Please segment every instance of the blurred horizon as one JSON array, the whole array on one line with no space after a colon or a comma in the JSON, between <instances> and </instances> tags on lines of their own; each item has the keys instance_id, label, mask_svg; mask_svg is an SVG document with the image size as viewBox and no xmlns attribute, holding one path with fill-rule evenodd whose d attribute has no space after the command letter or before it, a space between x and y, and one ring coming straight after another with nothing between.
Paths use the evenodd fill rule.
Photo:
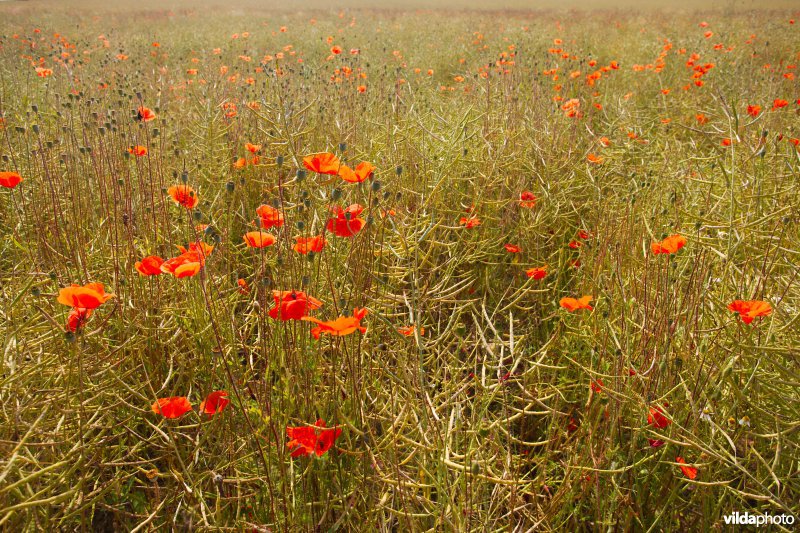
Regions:
<instances>
[{"instance_id":1,"label":"blurred horizon","mask_svg":"<svg viewBox=\"0 0 800 533\"><path fill-rule=\"evenodd\" d=\"M129 11L134 12L158 10L190 10L194 8L214 11L212 13L245 15L249 12L271 11L281 13L311 10L325 12L347 10L415 12L463 10L492 12L501 11L517 11L522 12L555 11L629 10L633 8L642 11L725 12L723 13L787 9L800 14L800 4L795 0L769 0L765 1L747 0L674 0L670 1L656 0L502 0L489 3L473 0L343 0L334 3L324 0L307 0L289 3L272 0L244 0L233 3L223 0L140 0L133 5L129 2L96 0L0 0L0 10L7 13L29 13L33 8L37 13L48 12L58 13L67 10L75 12L103 10L120 12Z\"/></svg>"}]
</instances>

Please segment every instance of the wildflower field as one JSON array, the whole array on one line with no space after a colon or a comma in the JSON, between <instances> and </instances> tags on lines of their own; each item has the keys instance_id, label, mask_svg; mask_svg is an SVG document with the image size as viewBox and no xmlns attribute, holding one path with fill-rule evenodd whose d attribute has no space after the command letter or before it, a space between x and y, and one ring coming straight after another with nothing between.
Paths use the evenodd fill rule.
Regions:
<instances>
[{"instance_id":1,"label":"wildflower field","mask_svg":"<svg viewBox=\"0 0 800 533\"><path fill-rule=\"evenodd\" d=\"M0 3L0 525L5 531L722 531L729 513L800 515L800 147L800 10L789 3L758 11L687 8L643 14L621 9L531 10L416 9L207 3L87 4L31 1Z\"/></svg>"}]
</instances>

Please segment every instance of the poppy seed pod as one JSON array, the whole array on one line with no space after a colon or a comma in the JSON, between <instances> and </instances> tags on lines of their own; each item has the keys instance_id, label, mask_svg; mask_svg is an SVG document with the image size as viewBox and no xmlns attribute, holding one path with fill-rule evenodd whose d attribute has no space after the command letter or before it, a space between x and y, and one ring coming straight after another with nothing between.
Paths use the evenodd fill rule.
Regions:
<instances>
[{"instance_id":1,"label":"poppy seed pod","mask_svg":"<svg viewBox=\"0 0 800 533\"><path fill-rule=\"evenodd\" d=\"M235 185L233 181L228 181L225 186L227 192L229 193L233 193L235 189Z\"/></svg>"},{"instance_id":2,"label":"poppy seed pod","mask_svg":"<svg viewBox=\"0 0 800 533\"><path fill-rule=\"evenodd\" d=\"M305 179L306 175L306 171L302 169L298 169L296 173L296 179L299 181L301 181Z\"/></svg>"},{"instance_id":3,"label":"poppy seed pod","mask_svg":"<svg viewBox=\"0 0 800 533\"><path fill-rule=\"evenodd\" d=\"M284 158L282 155L278 155L276 158L276 164L279 168L282 167L282 166L284 162Z\"/></svg>"}]
</instances>

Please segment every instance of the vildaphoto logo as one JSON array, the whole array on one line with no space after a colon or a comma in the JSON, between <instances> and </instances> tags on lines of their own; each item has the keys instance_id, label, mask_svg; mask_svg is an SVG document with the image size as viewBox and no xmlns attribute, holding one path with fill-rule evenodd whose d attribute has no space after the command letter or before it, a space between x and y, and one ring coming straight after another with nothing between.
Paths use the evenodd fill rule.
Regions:
<instances>
[{"instance_id":1,"label":"vildaphoto logo","mask_svg":"<svg viewBox=\"0 0 800 533\"><path fill-rule=\"evenodd\" d=\"M793 525L795 522L795 518L793 515L781 514L772 515L766 514L752 514L748 512L740 513L739 511L723 516L726 525L754 525L757 527L764 525Z\"/></svg>"}]
</instances>

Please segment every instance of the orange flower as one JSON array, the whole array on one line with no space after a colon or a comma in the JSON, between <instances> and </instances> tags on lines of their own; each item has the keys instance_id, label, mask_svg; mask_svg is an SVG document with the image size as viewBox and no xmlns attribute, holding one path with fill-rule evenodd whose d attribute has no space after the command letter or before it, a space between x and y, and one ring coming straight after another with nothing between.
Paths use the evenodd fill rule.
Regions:
<instances>
[{"instance_id":1,"label":"orange flower","mask_svg":"<svg viewBox=\"0 0 800 533\"><path fill-rule=\"evenodd\" d=\"M594 297L586 295L578 299L568 297L562 298L559 303L560 306L566 309L571 312L581 309L593 310L593 307L589 303Z\"/></svg>"},{"instance_id":2,"label":"orange flower","mask_svg":"<svg viewBox=\"0 0 800 533\"><path fill-rule=\"evenodd\" d=\"M74 332L85 326L85 325L92 313L92 309L79 308L77 307L72 309L68 315L66 326L69 331Z\"/></svg>"},{"instance_id":3,"label":"orange flower","mask_svg":"<svg viewBox=\"0 0 800 533\"><path fill-rule=\"evenodd\" d=\"M246 150L254 154L261 150L262 146L258 145L252 144L248 142L244 145Z\"/></svg>"},{"instance_id":4,"label":"orange flower","mask_svg":"<svg viewBox=\"0 0 800 533\"><path fill-rule=\"evenodd\" d=\"M335 336L342 336L349 335L358 329L362 334L366 332L366 327L361 327L360 322L368 313L367 309L361 308L355 308L353 312L353 316L347 317L341 316L334 320L325 322L315 318L307 316L302 317L302 321L309 321L318 325L310 331L315 339L319 339L321 334L324 333Z\"/></svg>"},{"instance_id":5,"label":"orange flower","mask_svg":"<svg viewBox=\"0 0 800 533\"><path fill-rule=\"evenodd\" d=\"M190 262L187 262L180 265L174 270L173 275L177 278L192 277L198 274L202 266L201 262L194 261Z\"/></svg>"},{"instance_id":6,"label":"orange flower","mask_svg":"<svg viewBox=\"0 0 800 533\"><path fill-rule=\"evenodd\" d=\"M320 174L337 175L341 166L341 163L335 155L331 153L321 153L308 156L303 159L303 164L307 169Z\"/></svg>"},{"instance_id":7,"label":"orange flower","mask_svg":"<svg viewBox=\"0 0 800 533\"><path fill-rule=\"evenodd\" d=\"M508 253L519 253L521 252L521 248L519 246L511 244L505 244L504 247Z\"/></svg>"},{"instance_id":8,"label":"orange flower","mask_svg":"<svg viewBox=\"0 0 800 533\"><path fill-rule=\"evenodd\" d=\"M532 192L528 191L524 191L520 193L519 200L519 205L524 208L531 208L535 207L537 198Z\"/></svg>"},{"instance_id":9,"label":"orange flower","mask_svg":"<svg viewBox=\"0 0 800 533\"><path fill-rule=\"evenodd\" d=\"M313 237L295 237L296 243L293 247L295 251L303 255L305 255L311 252L319 253L323 250L327 243L327 242L323 236L315 236Z\"/></svg>"},{"instance_id":10,"label":"orange flower","mask_svg":"<svg viewBox=\"0 0 800 533\"><path fill-rule=\"evenodd\" d=\"M148 122L154 120L156 116L153 111L146 107L142 106L137 109L137 120L144 122Z\"/></svg>"},{"instance_id":11,"label":"orange flower","mask_svg":"<svg viewBox=\"0 0 800 533\"><path fill-rule=\"evenodd\" d=\"M178 247L181 252L181 255L174 257L163 262L160 267L162 272L172 274L177 278L190 277L197 274L205 263L205 259L212 253L213 247L203 242L190 243L188 250L181 246Z\"/></svg>"},{"instance_id":12,"label":"orange flower","mask_svg":"<svg viewBox=\"0 0 800 533\"><path fill-rule=\"evenodd\" d=\"M587 160L592 163L597 164L601 164L604 162L604 158L602 156L598 156L592 153L591 153L587 155Z\"/></svg>"},{"instance_id":13,"label":"orange flower","mask_svg":"<svg viewBox=\"0 0 800 533\"><path fill-rule=\"evenodd\" d=\"M270 246L276 242L276 238L272 235L263 231L252 231L247 233L242 237L247 246L253 248L262 248Z\"/></svg>"},{"instance_id":14,"label":"orange flower","mask_svg":"<svg viewBox=\"0 0 800 533\"><path fill-rule=\"evenodd\" d=\"M535 280L539 280L544 278L547 274L547 269L546 265L541 267L536 267L528 269L525 272L527 276L532 278Z\"/></svg>"},{"instance_id":15,"label":"orange flower","mask_svg":"<svg viewBox=\"0 0 800 533\"><path fill-rule=\"evenodd\" d=\"M300 291L280 291L274 290L273 295L275 306L268 312L271 318L283 321L294 320L300 320L307 315L309 311L319 309L324 303Z\"/></svg>"},{"instance_id":16,"label":"orange flower","mask_svg":"<svg viewBox=\"0 0 800 533\"><path fill-rule=\"evenodd\" d=\"M244 157L240 157L233 163L233 167L237 169L245 168L247 164L247 162L245 158Z\"/></svg>"},{"instance_id":17,"label":"orange flower","mask_svg":"<svg viewBox=\"0 0 800 533\"><path fill-rule=\"evenodd\" d=\"M408 336L413 336L416 330L416 326L412 324L408 326L398 328L397 330L401 335ZM419 332L420 336L424 335L425 331L425 327L420 327Z\"/></svg>"},{"instance_id":18,"label":"orange flower","mask_svg":"<svg viewBox=\"0 0 800 533\"><path fill-rule=\"evenodd\" d=\"M9 171L0 172L0 186L11 189L15 188L19 183L23 181L22 177L18 173Z\"/></svg>"},{"instance_id":19,"label":"orange flower","mask_svg":"<svg viewBox=\"0 0 800 533\"><path fill-rule=\"evenodd\" d=\"M704 125L708 123L709 121L708 117L701 113L699 113L695 115L695 117L697 121L700 125Z\"/></svg>"},{"instance_id":20,"label":"orange flower","mask_svg":"<svg viewBox=\"0 0 800 533\"><path fill-rule=\"evenodd\" d=\"M240 294L247 294L250 292L250 288L246 280L242 278L237 279L237 285L239 286L239 290Z\"/></svg>"},{"instance_id":21,"label":"orange flower","mask_svg":"<svg viewBox=\"0 0 800 533\"><path fill-rule=\"evenodd\" d=\"M359 183L364 181L368 178L372 177L375 169L374 165L368 162L361 162L354 170L345 165L342 165L339 170L339 176L345 181L351 183Z\"/></svg>"},{"instance_id":22,"label":"orange flower","mask_svg":"<svg viewBox=\"0 0 800 533\"><path fill-rule=\"evenodd\" d=\"M481 223L480 219L474 216L469 218L461 217L458 223L463 226L467 229L471 229L472 228L480 225Z\"/></svg>"},{"instance_id":23,"label":"orange flower","mask_svg":"<svg viewBox=\"0 0 800 533\"><path fill-rule=\"evenodd\" d=\"M66 288L63 288L59 291L58 302L71 307L89 309L96 309L115 295L105 293L103 284L96 282L90 283L82 287L76 284Z\"/></svg>"},{"instance_id":24,"label":"orange flower","mask_svg":"<svg viewBox=\"0 0 800 533\"><path fill-rule=\"evenodd\" d=\"M724 138L723 140L722 138L721 144L723 147L727 147L731 146L732 142L732 139L728 138Z\"/></svg>"},{"instance_id":25,"label":"orange flower","mask_svg":"<svg viewBox=\"0 0 800 533\"><path fill-rule=\"evenodd\" d=\"M163 415L166 418L171 419L175 419L180 417L192 410L192 406L186 397L180 396L160 398L152 404L151 408L154 413Z\"/></svg>"},{"instance_id":26,"label":"orange flower","mask_svg":"<svg viewBox=\"0 0 800 533\"><path fill-rule=\"evenodd\" d=\"M748 105L747 108L747 113L751 116L755 118L756 117L761 113L762 109L763 108L759 105Z\"/></svg>"},{"instance_id":27,"label":"orange flower","mask_svg":"<svg viewBox=\"0 0 800 533\"><path fill-rule=\"evenodd\" d=\"M598 393L602 392L602 391L604 384L601 378L590 382L590 387L593 392Z\"/></svg>"},{"instance_id":28,"label":"orange flower","mask_svg":"<svg viewBox=\"0 0 800 533\"><path fill-rule=\"evenodd\" d=\"M266 229L283 226L285 221L281 210L268 205L261 205L256 209L256 213L260 218L260 222L261 228Z\"/></svg>"},{"instance_id":29,"label":"orange flower","mask_svg":"<svg viewBox=\"0 0 800 533\"><path fill-rule=\"evenodd\" d=\"M162 273L161 266L165 261L160 257L151 255L143 258L141 261L135 263L135 268L141 275L146 276L158 275Z\"/></svg>"},{"instance_id":30,"label":"orange flower","mask_svg":"<svg viewBox=\"0 0 800 533\"><path fill-rule=\"evenodd\" d=\"M681 457L676 457L676 461L679 465L682 472L686 477L693 480L697 477L698 469L693 467L687 466L685 460Z\"/></svg>"},{"instance_id":31,"label":"orange flower","mask_svg":"<svg viewBox=\"0 0 800 533\"><path fill-rule=\"evenodd\" d=\"M293 458L315 454L318 456L324 455L333 445L342 433L342 429L337 427L329 428L325 428L325 421L319 418L313 426L286 427L287 435L290 440L286 445L288 449L297 448L290 454Z\"/></svg>"},{"instance_id":32,"label":"orange flower","mask_svg":"<svg viewBox=\"0 0 800 533\"><path fill-rule=\"evenodd\" d=\"M141 145L135 145L128 148L127 151L130 154L139 157L146 155L148 151L146 147Z\"/></svg>"},{"instance_id":33,"label":"orange flower","mask_svg":"<svg viewBox=\"0 0 800 533\"><path fill-rule=\"evenodd\" d=\"M752 323L755 318L760 317L769 316L772 312L772 307L768 302L757 300L746 301L740 300L735 300L728 305L728 309L733 312L739 313L741 320L746 324Z\"/></svg>"},{"instance_id":34,"label":"orange flower","mask_svg":"<svg viewBox=\"0 0 800 533\"><path fill-rule=\"evenodd\" d=\"M53 73L52 69L41 67L36 67L35 71L38 77L48 77L52 75Z\"/></svg>"},{"instance_id":35,"label":"orange flower","mask_svg":"<svg viewBox=\"0 0 800 533\"><path fill-rule=\"evenodd\" d=\"M199 409L201 413L211 416L224 410L230 402L229 400L227 391L221 390L210 393L200 405Z\"/></svg>"},{"instance_id":36,"label":"orange flower","mask_svg":"<svg viewBox=\"0 0 800 533\"><path fill-rule=\"evenodd\" d=\"M326 230L340 237L351 237L358 233L364 225L365 221L358 217L363 211L364 208L358 204L353 204L344 209L337 207L335 211L336 218L330 218L327 223Z\"/></svg>"},{"instance_id":37,"label":"orange flower","mask_svg":"<svg viewBox=\"0 0 800 533\"><path fill-rule=\"evenodd\" d=\"M658 242L651 243L651 251L655 254L671 254L675 253L685 246L687 242L686 238L680 235L672 235Z\"/></svg>"},{"instance_id":38,"label":"orange flower","mask_svg":"<svg viewBox=\"0 0 800 533\"><path fill-rule=\"evenodd\" d=\"M167 192L176 203L188 209L193 209L198 204L199 199L194 190L187 185L182 184L180 185L174 185L169 188Z\"/></svg>"}]
</instances>

